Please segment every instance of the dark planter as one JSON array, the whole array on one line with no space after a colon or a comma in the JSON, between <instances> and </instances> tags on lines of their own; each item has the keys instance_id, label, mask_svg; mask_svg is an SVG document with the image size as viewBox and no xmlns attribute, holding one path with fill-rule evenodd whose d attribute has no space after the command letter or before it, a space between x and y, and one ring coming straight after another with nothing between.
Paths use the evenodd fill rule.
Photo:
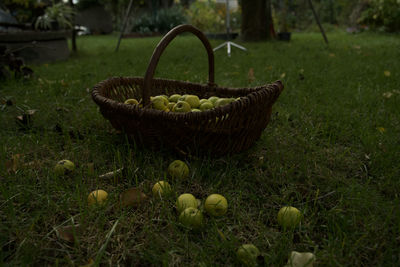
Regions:
<instances>
[{"instance_id":1,"label":"dark planter","mask_svg":"<svg viewBox=\"0 0 400 267\"><path fill-rule=\"evenodd\" d=\"M68 45L67 38L71 36L71 31L47 31L43 32L39 31L19 31L17 32L0 32L0 46L4 46L13 51L15 51L14 54L24 59L25 63L44 63L67 59L70 53Z\"/></svg>"},{"instance_id":2,"label":"dark planter","mask_svg":"<svg viewBox=\"0 0 400 267\"><path fill-rule=\"evenodd\" d=\"M291 37L291 32L279 32L278 35L278 40L285 41L290 41Z\"/></svg>"},{"instance_id":3,"label":"dark planter","mask_svg":"<svg viewBox=\"0 0 400 267\"><path fill-rule=\"evenodd\" d=\"M232 40L238 37L238 33L230 33L229 36L225 33L206 33L207 38L211 39L226 40Z\"/></svg>"}]
</instances>

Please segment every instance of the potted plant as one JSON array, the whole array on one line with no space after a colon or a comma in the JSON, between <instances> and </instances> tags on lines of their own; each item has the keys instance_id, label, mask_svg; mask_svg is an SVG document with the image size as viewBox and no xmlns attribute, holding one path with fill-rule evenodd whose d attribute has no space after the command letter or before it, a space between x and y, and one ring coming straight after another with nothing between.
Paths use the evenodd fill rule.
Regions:
<instances>
[{"instance_id":1,"label":"potted plant","mask_svg":"<svg viewBox=\"0 0 400 267\"><path fill-rule=\"evenodd\" d=\"M56 4L52 3L54 4L45 9L45 13L41 16L38 17L35 23L35 28L45 30L55 30L70 29L73 27L72 22L73 17L75 13L74 9L67 5L61 2Z\"/></svg>"}]
</instances>

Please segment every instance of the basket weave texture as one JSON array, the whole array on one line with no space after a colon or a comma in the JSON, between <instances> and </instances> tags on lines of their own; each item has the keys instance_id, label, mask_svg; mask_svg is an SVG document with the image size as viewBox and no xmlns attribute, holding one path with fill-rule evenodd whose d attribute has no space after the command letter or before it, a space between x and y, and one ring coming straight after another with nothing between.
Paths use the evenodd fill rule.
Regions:
<instances>
[{"instance_id":1,"label":"basket weave texture","mask_svg":"<svg viewBox=\"0 0 400 267\"><path fill-rule=\"evenodd\" d=\"M241 152L252 146L259 138L269 122L273 105L283 90L283 84L279 81L266 85L250 88L234 88L220 87L214 84L214 57L212 48L204 34L196 28L190 25L180 25L168 32L159 43L154 51L146 72L145 77L116 77L110 78L95 85L91 91L93 100L99 106L101 114L109 121L115 129L125 131L136 143L155 148L165 146L185 154L210 154L219 156ZM209 84L202 84L166 79L153 78L156 66L162 53L167 46L175 37L184 32L190 32L196 35L202 42L207 51L209 70ZM205 111L184 113L166 112L150 108L150 96L160 95L163 94L167 95L178 94L193 94L205 99L211 96L241 98L229 104ZM122 102L129 98L142 99L144 106L132 105L127 105Z\"/></svg>"}]
</instances>

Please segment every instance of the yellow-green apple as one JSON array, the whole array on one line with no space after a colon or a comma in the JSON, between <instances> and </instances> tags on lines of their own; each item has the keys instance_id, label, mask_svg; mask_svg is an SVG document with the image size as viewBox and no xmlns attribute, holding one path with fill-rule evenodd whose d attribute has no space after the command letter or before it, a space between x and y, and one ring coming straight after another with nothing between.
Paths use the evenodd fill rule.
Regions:
<instances>
[{"instance_id":1,"label":"yellow-green apple","mask_svg":"<svg viewBox=\"0 0 400 267\"><path fill-rule=\"evenodd\" d=\"M178 100L179 101L185 101L185 100L188 95L189 94L185 94L181 96Z\"/></svg>"},{"instance_id":2,"label":"yellow-green apple","mask_svg":"<svg viewBox=\"0 0 400 267\"><path fill-rule=\"evenodd\" d=\"M226 105L232 102L230 98L221 98L217 100L214 105L216 107L218 107Z\"/></svg>"},{"instance_id":3,"label":"yellow-green apple","mask_svg":"<svg viewBox=\"0 0 400 267\"><path fill-rule=\"evenodd\" d=\"M171 191L171 187L169 183L165 181L157 181L159 182L155 183L152 189L152 193L154 197L160 197L165 196L165 195L170 193Z\"/></svg>"},{"instance_id":4,"label":"yellow-green apple","mask_svg":"<svg viewBox=\"0 0 400 267\"><path fill-rule=\"evenodd\" d=\"M199 109L194 108L190 111L193 112L201 112L201 110Z\"/></svg>"},{"instance_id":5,"label":"yellow-green apple","mask_svg":"<svg viewBox=\"0 0 400 267\"><path fill-rule=\"evenodd\" d=\"M131 99L127 99L124 103L124 104L133 105L138 105L139 103L136 99L132 98Z\"/></svg>"},{"instance_id":6,"label":"yellow-green apple","mask_svg":"<svg viewBox=\"0 0 400 267\"><path fill-rule=\"evenodd\" d=\"M159 110L166 110L168 106L169 101L163 96L156 96L151 98L151 103L153 108Z\"/></svg>"},{"instance_id":7,"label":"yellow-green apple","mask_svg":"<svg viewBox=\"0 0 400 267\"><path fill-rule=\"evenodd\" d=\"M206 101L202 103L199 108L202 112L203 111L214 108L214 106L211 101Z\"/></svg>"},{"instance_id":8,"label":"yellow-green apple","mask_svg":"<svg viewBox=\"0 0 400 267\"><path fill-rule=\"evenodd\" d=\"M191 111L191 107L190 104L184 101L179 101L174 105L173 110L174 112L178 112L183 113Z\"/></svg>"},{"instance_id":9,"label":"yellow-green apple","mask_svg":"<svg viewBox=\"0 0 400 267\"><path fill-rule=\"evenodd\" d=\"M238 248L236 252L237 259L244 265L247 266L257 266L257 259L260 255L260 251L259 250L255 245L251 244L244 244Z\"/></svg>"},{"instance_id":10,"label":"yellow-green apple","mask_svg":"<svg viewBox=\"0 0 400 267\"><path fill-rule=\"evenodd\" d=\"M206 212L213 216L220 216L224 215L227 211L228 207L228 205L227 201L225 197L219 194L212 194L206 198L204 205L204 210L205 208Z\"/></svg>"},{"instance_id":11,"label":"yellow-green apple","mask_svg":"<svg viewBox=\"0 0 400 267\"><path fill-rule=\"evenodd\" d=\"M220 98L216 96L212 96L207 99L212 103L214 104L212 105L215 105L216 101Z\"/></svg>"},{"instance_id":12,"label":"yellow-green apple","mask_svg":"<svg viewBox=\"0 0 400 267\"><path fill-rule=\"evenodd\" d=\"M187 208L193 207L191 208L197 208L198 206L198 202L197 200L192 194L188 193L183 193L185 194L181 194L177 199L176 204L176 208L179 214Z\"/></svg>"},{"instance_id":13,"label":"yellow-green apple","mask_svg":"<svg viewBox=\"0 0 400 267\"><path fill-rule=\"evenodd\" d=\"M198 96L194 95L187 95L184 101L185 101L190 104L191 108L198 108L200 104L200 101Z\"/></svg>"},{"instance_id":14,"label":"yellow-green apple","mask_svg":"<svg viewBox=\"0 0 400 267\"><path fill-rule=\"evenodd\" d=\"M203 225L203 216L202 212L198 209L193 207L189 207L184 210L184 211L180 213L179 218L179 222L185 226L194 229L200 229Z\"/></svg>"},{"instance_id":15,"label":"yellow-green apple","mask_svg":"<svg viewBox=\"0 0 400 267\"><path fill-rule=\"evenodd\" d=\"M279 210L277 218L278 222L278 224L284 228L293 228L297 226L300 223L302 215L300 211L296 208L291 206L284 206Z\"/></svg>"},{"instance_id":16,"label":"yellow-green apple","mask_svg":"<svg viewBox=\"0 0 400 267\"><path fill-rule=\"evenodd\" d=\"M182 96L180 94L174 94L170 96L168 100L170 101L168 102L176 102L174 103L178 102L178 101Z\"/></svg>"},{"instance_id":17,"label":"yellow-green apple","mask_svg":"<svg viewBox=\"0 0 400 267\"><path fill-rule=\"evenodd\" d=\"M189 173L189 169L188 165L184 162L180 160L175 160L169 164L167 171L170 176L174 178L180 179L184 179L188 177Z\"/></svg>"},{"instance_id":18,"label":"yellow-green apple","mask_svg":"<svg viewBox=\"0 0 400 267\"><path fill-rule=\"evenodd\" d=\"M171 111L172 111L174 106L176 103L174 102L169 102L169 105L168 103L167 108Z\"/></svg>"},{"instance_id":19,"label":"yellow-green apple","mask_svg":"<svg viewBox=\"0 0 400 267\"><path fill-rule=\"evenodd\" d=\"M200 99L200 103L199 101L200 105L204 103L205 102L210 101L207 99Z\"/></svg>"},{"instance_id":20,"label":"yellow-green apple","mask_svg":"<svg viewBox=\"0 0 400 267\"><path fill-rule=\"evenodd\" d=\"M55 168L54 166L54 171L56 175L63 175L71 173L73 170L74 172L75 167L74 163L72 161L64 159L56 163Z\"/></svg>"},{"instance_id":21,"label":"yellow-green apple","mask_svg":"<svg viewBox=\"0 0 400 267\"><path fill-rule=\"evenodd\" d=\"M101 205L105 203L108 197L108 193L105 191L100 189L98 190L92 191L89 195L87 200L89 205L91 206L92 205L97 204Z\"/></svg>"}]
</instances>

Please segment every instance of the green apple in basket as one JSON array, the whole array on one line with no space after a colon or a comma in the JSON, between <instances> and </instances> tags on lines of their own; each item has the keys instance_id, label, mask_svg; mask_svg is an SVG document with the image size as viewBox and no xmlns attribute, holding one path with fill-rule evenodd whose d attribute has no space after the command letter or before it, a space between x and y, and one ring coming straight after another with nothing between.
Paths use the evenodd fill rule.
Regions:
<instances>
[{"instance_id":1,"label":"green apple in basket","mask_svg":"<svg viewBox=\"0 0 400 267\"><path fill-rule=\"evenodd\" d=\"M194 95L188 95L186 96L184 101L185 101L190 104L191 108L198 108L200 105L200 100L198 96Z\"/></svg>"},{"instance_id":2,"label":"green apple in basket","mask_svg":"<svg viewBox=\"0 0 400 267\"><path fill-rule=\"evenodd\" d=\"M139 103L136 99L132 98L128 99L124 102L124 104L133 105L138 105Z\"/></svg>"},{"instance_id":3,"label":"green apple in basket","mask_svg":"<svg viewBox=\"0 0 400 267\"><path fill-rule=\"evenodd\" d=\"M174 103L178 102L178 101L182 96L180 94L174 94L170 96L168 100L170 101L168 102L176 102Z\"/></svg>"},{"instance_id":4,"label":"green apple in basket","mask_svg":"<svg viewBox=\"0 0 400 267\"><path fill-rule=\"evenodd\" d=\"M211 101L205 100L207 101L205 101L200 105L199 109L202 111L208 110L209 109L213 109L214 107L214 106Z\"/></svg>"},{"instance_id":5,"label":"green apple in basket","mask_svg":"<svg viewBox=\"0 0 400 267\"><path fill-rule=\"evenodd\" d=\"M173 112L181 112L179 113L189 112L191 111L191 107L190 104L185 101L178 101L174 106L173 108Z\"/></svg>"},{"instance_id":6,"label":"green apple in basket","mask_svg":"<svg viewBox=\"0 0 400 267\"><path fill-rule=\"evenodd\" d=\"M169 101L163 96L154 96L156 97L151 97L151 104L152 108L159 110L163 110L163 111L167 109L168 107Z\"/></svg>"},{"instance_id":7,"label":"green apple in basket","mask_svg":"<svg viewBox=\"0 0 400 267\"><path fill-rule=\"evenodd\" d=\"M218 107L226 105L232 102L232 99L230 98L221 98L217 100L214 105L216 107Z\"/></svg>"},{"instance_id":8,"label":"green apple in basket","mask_svg":"<svg viewBox=\"0 0 400 267\"><path fill-rule=\"evenodd\" d=\"M193 112L201 112L201 110L199 109L194 108L190 111Z\"/></svg>"},{"instance_id":9,"label":"green apple in basket","mask_svg":"<svg viewBox=\"0 0 400 267\"><path fill-rule=\"evenodd\" d=\"M207 99L215 106L216 101L220 98L216 96L211 96L211 97Z\"/></svg>"},{"instance_id":10,"label":"green apple in basket","mask_svg":"<svg viewBox=\"0 0 400 267\"><path fill-rule=\"evenodd\" d=\"M210 101L207 99L200 99L200 103L199 101L200 105L204 103L205 102Z\"/></svg>"},{"instance_id":11,"label":"green apple in basket","mask_svg":"<svg viewBox=\"0 0 400 267\"><path fill-rule=\"evenodd\" d=\"M185 94L181 96L178 100L179 101L185 101L185 100L188 95L189 94Z\"/></svg>"},{"instance_id":12,"label":"green apple in basket","mask_svg":"<svg viewBox=\"0 0 400 267\"><path fill-rule=\"evenodd\" d=\"M169 102L167 108L171 111L173 111L173 108L176 103L174 102Z\"/></svg>"}]
</instances>

